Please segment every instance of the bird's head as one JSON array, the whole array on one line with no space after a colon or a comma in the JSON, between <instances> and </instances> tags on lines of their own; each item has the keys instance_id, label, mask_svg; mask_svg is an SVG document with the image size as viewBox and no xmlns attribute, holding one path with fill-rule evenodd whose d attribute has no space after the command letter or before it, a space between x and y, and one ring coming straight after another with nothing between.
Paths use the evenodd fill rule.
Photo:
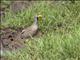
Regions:
<instances>
[{"instance_id":1,"label":"bird's head","mask_svg":"<svg viewBox=\"0 0 80 60\"><path fill-rule=\"evenodd\" d=\"M34 21L38 21L42 20L42 15L37 15L34 17Z\"/></svg>"},{"instance_id":2,"label":"bird's head","mask_svg":"<svg viewBox=\"0 0 80 60\"><path fill-rule=\"evenodd\" d=\"M43 17L42 15L37 15L37 20L41 21Z\"/></svg>"},{"instance_id":3,"label":"bird's head","mask_svg":"<svg viewBox=\"0 0 80 60\"><path fill-rule=\"evenodd\" d=\"M41 18L42 18L42 15L39 15L36 17Z\"/></svg>"},{"instance_id":4,"label":"bird's head","mask_svg":"<svg viewBox=\"0 0 80 60\"><path fill-rule=\"evenodd\" d=\"M44 18L42 15L36 15L34 18L34 23L37 23L37 21L42 22L43 22Z\"/></svg>"},{"instance_id":5,"label":"bird's head","mask_svg":"<svg viewBox=\"0 0 80 60\"><path fill-rule=\"evenodd\" d=\"M36 15L35 17L35 21L37 19L38 20L42 20L42 15Z\"/></svg>"}]
</instances>

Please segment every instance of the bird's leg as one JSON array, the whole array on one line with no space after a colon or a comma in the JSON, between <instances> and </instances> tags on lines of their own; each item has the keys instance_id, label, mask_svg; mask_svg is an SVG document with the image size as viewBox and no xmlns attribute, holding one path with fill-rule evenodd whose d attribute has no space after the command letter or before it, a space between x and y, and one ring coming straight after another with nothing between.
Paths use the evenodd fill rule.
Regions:
<instances>
[{"instance_id":1,"label":"bird's leg","mask_svg":"<svg viewBox=\"0 0 80 60\"><path fill-rule=\"evenodd\" d=\"M29 35L31 38L32 40L33 38L31 34L30 33Z\"/></svg>"}]
</instances>

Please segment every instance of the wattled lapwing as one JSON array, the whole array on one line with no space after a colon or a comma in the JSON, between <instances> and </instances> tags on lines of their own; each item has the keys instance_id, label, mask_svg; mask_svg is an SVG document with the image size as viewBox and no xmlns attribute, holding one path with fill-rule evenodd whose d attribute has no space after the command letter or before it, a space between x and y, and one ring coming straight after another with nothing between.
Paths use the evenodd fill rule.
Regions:
<instances>
[{"instance_id":1,"label":"wattled lapwing","mask_svg":"<svg viewBox=\"0 0 80 60\"><path fill-rule=\"evenodd\" d=\"M34 21L32 25L22 30L21 35L22 40L24 38L26 38L31 37L35 35L38 30L38 26L39 28L38 24L38 20L43 17L41 16L43 15L39 15L34 17Z\"/></svg>"}]
</instances>

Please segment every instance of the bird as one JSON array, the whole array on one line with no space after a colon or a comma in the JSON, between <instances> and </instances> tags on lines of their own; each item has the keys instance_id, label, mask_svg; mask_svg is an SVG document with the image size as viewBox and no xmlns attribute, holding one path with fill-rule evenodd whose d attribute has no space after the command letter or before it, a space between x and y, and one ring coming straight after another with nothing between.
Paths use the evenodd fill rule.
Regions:
<instances>
[{"instance_id":1,"label":"bird","mask_svg":"<svg viewBox=\"0 0 80 60\"><path fill-rule=\"evenodd\" d=\"M42 19L42 15L38 15L37 17L37 14L34 18L34 21L32 25L22 30L21 35L21 37L22 39L30 37L32 38L32 36L34 36L37 32L39 28L38 21L41 17Z\"/></svg>"}]
</instances>

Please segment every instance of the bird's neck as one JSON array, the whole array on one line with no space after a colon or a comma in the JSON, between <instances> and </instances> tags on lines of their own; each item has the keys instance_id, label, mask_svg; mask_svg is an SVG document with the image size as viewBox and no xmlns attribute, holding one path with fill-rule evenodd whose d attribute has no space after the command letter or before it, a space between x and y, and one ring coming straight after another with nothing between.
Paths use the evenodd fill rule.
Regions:
<instances>
[{"instance_id":1,"label":"bird's neck","mask_svg":"<svg viewBox=\"0 0 80 60\"><path fill-rule=\"evenodd\" d=\"M38 18L36 16L34 19L34 24L37 25L38 25Z\"/></svg>"}]
</instances>

